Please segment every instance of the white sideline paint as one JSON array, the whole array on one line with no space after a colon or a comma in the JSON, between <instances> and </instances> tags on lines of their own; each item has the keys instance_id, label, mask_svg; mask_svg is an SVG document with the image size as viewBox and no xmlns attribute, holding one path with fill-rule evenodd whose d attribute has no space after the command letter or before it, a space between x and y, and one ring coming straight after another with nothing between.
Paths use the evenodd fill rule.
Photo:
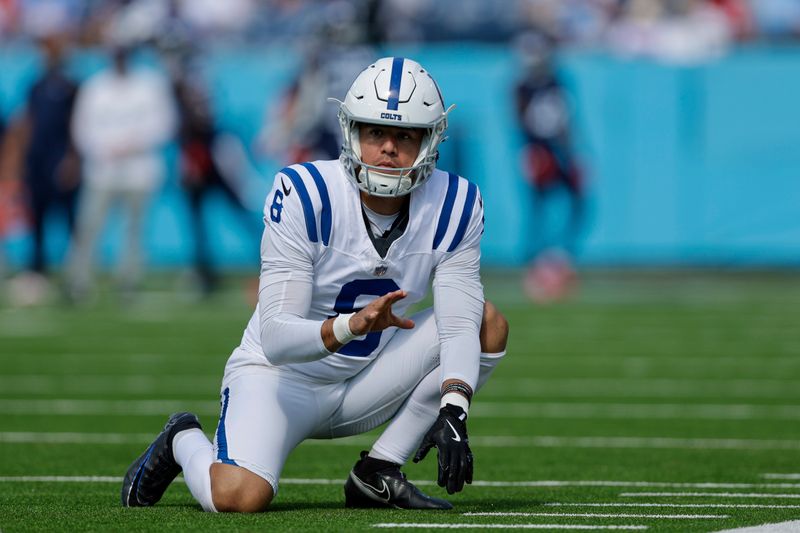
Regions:
<instances>
[{"instance_id":1,"label":"white sideline paint","mask_svg":"<svg viewBox=\"0 0 800 533\"><path fill-rule=\"evenodd\" d=\"M17 374L0 376L0 389L6 394L22 394L26 396L41 394L51 395L56 391L61 394L83 394L112 395L121 393L134 394L156 394L165 390L196 395L198 391L212 391L219 386L220 376L208 374L177 375L129 374L122 375L104 374L84 374L72 375L63 374Z\"/></svg>"},{"instance_id":2,"label":"white sideline paint","mask_svg":"<svg viewBox=\"0 0 800 533\"><path fill-rule=\"evenodd\" d=\"M560 364L567 363L580 367L591 367L612 365L616 368L639 369L656 367L661 368L671 368L673 378L677 372L688 377L696 377L701 374L687 372L690 370L717 368L760 369L757 375L766 379L781 379L786 375L775 370L785 371L800 366L798 358L790 355L773 356L761 358L750 355L737 356L733 355L723 357L718 355L710 354L709 350L704 351L700 350L690 356L674 355L675 350L681 347L677 344L671 348L662 347L645 355L639 347L634 347L628 352L623 344L615 345L614 354L608 355L595 354L585 355L599 340L594 337L586 342L586 349L579 352L543 354L535 360L537 365L555 362ZM527 370L533 366L523 362L520 370ZM785 347L800 348L796 343L785 343ZM567 333L574 336L576 329L571 326ZM554 337L561 338L564 334L555 332Z\"/></svg>"},{"instance_id":3,"label":"white sideline paint","mask_svg":"<svg viewBox=\"0 0 800 533\"><path fill-rule=\"evenodd\" d=\"M593 518L639 518L662 519L722 519L729 518L729 515L676 514L639 514L619 513L615 514L597 513L553 513L531 512L467 512L463 516L533 517L570 517Z\"/></svg>"},{"instance_id":4,"label":"white sideline paint","mask_svg":"<svg viewBox=\"0 0 800 533\"><path fill-rule=\"evenodd\" d=\"M15 314L15 309L8 309L1 312L2 319L0 322L0 336L14 338L27 338L50 337L62 333L62 329L57 321L33 317L28 314L22 315L18 312ZM9 351L9 355L15 355Z\"/></svg>"},{"instance_id":5,"label":"white sideline paint","mask_svg":"<svg viewBox=\"0 0 800 533\"><path fill-rule=\"evenodd\" d=\"M167 413L182 411L190 411L199 414L209 415L213 414L218 416L219 406L217 401L153 400L98 400L76 399L0 399L0 411L7 414L30 415L163 415Z\"/></svg>"},{"instance_id":6,"label":"white sideline paint","mask_svg":"<svg viewBox=\"0 0 800 533\"><path fill-rule=\"evenodd\" d=\"M757 493L741 493L719 492L635 492L633 493L621 493L620 496L625 497L701 497L734 498L789 498L793 499L800 498L800 494Z\"/></svg>"},{"instance_id":7,"label":"white sideline paint","mask_svg":"<svg viewBox=\"0 0 800 533\"><path fill-rule=\"evenodd\" d=\"M54 432L0 432L0 443L14 443L27 444L31 443L60 444L114 444L151 443L156 434L98 433Z\"/></svg>"},{"instance_id":8,"label":"white sideline paint","mask_svg":"<svg viewBox=\"0 0 800 533\"><path fill-rule=\"evenodd\" d=\"M720 439L692 439L665 437L606 437L600 436L582 437L540 436L473 436L469 439L473 446L486 447L598 448L663 449L699 449L752 450L800 450L800 441L794 440ZM156 434L49 432L0 432L0 442L15 443L111 444L150 443ZM368 436L357 436L331 440L305 440L303 446L360 446L371 445L375 438Z\"/></svg>"},{"instance_id":9,"label":"white sideline paint","mask_svg":"<svg viewBox=\"0 0 800 533\"><path fill-rule=\"evenodd\" d=\"M796 405L713 404L679 404L587 403L565 403L477 402L470 410L471 416L499 418L552 418L556 419L587 418L598 419L692 419L715 420L761 420L765 419L786 420L800 420L800 406Z\"/></svg>"},{"instance_id":10,"label":"white sideline paint","mask_svg":"<svg viewBox=\"0 0 800 533\"><path fill-rule=\"evenodd\" d=\"M556 480L538 480L536 481L502 481L498 482L488 481L473 482L473 484L479 483L479 486L540 487L631 487L692 488L771 488L800 489L800 483L763 483L759 484L745 483L720 483L706 482L698 483L676 482L621 481L591 480L560 481Z\"/></svg>"},{"instance_id":11,"label":"white sideline paint","mask_svg":"<svg viewBox=\"0 0 800 533\"><path fill-rule=\"evenodd\" d=\"M121 483L124 477L106 476L0 476L0 482L36 482L59 483Z\"/></svg>"},{"instance_id":12,"label":"white sideline paint","mask_svg":"<svg viewBox=\"0 0 800 533\"><path fill-rule=\"evenodd\" d=\"M766 479L800 480L800 473L766 473L761 476Z\"/></svg>"},{"instance_id":13,"label":"white sideline paint","mask_svg":"<svg viewBox=\"0 0 800 533\"><path fill-rule=\"evenodd\" d=\"M525 481L487 481L475 480L472 485L478 487L500 488L513 487L577 487L594 486L617 487L672 487L695 488L699 487L712 488L718 487L735 488L752 488L751 484L682 483L650 482L576 480L572 481L543 480ZM122 482L122 477L104 476L2 476L0 481L5 482ZM340 479L311 478L283 478L281 484L306 485L333 485L342 483ZM417 485L435 485L433 480L419 480L413 482ZM786 484L790 486L781 488L800 488L800 484ZM764 484L760 486L771 487L775 485ZM574 504L590 506L593 504ZM543 504L547 505L563 505L561 504ZM631 493L636 495L646 493ZM640 504L628 504L626 505L642 505ZM484 513L490 515L496 513ZM681 495L686 493L676 493ZM617 504L621 506L627 504Z\"/></svg>"},{"instance_id":14,"label":"white sideline paint","mask_svg":"<svg viewBox=\"0 0 800 533\"><path fill-rule=\"evenodd\" d=\"M482 437L470 437L470 443L476 446L497 447L550 447L599 448L667 449L706 449L767 450L800 450L800 441L794 440L727 439L657 437L610 437L602 436L580 437L544 436L498 436Z\"/></svg>"},{"instance_id":15,"label":"white sideline paint","mask_svg":"<svg viewBox=\"0 0 800 533\"><path fill-rule=\"evenodd\" d=\"M800 529L800 520L795 520L793 521L789 521L777 523L769 523L756 526L746 527L734 529L729 529L717 532L715 533L797 533Z\"/></svg>"},{"instance_id":16,"label":"white sideline paint","mask_svg":"<svg viewBox=\"0 0 800 533\"><path fill-rule=\"evenodd\" d=\"M762 504L687 504L665 503L625 503L615 502L593 503L566 503L552 502L541 504L547 507L620 507L643 508L695 508L699 509L706 508L733 509L800 509L800 505Z\"/></svg>"},{"instance_id":17,"label":"white sideline paint","mask_svg":"<svg viewBox=\"0 0 800 533\"><path fill-rule=\"evenodd\" d=\"M492 378L492 387L481 393L485 400L495 396L528 398L557 396L561 397L592 398L612 397L616 398L659 397L672 398L700 398L714 396L733 398L774 398L797 397L798 389L795 381L784 379L754 379L722 378L718 379L626 378L572 378L550 379L528 378Z\"/></svg>"},{"instance_id":18,"label":"white sideline paint","mask_svg":"<svg viewBox=\"0 0 800 533\"><path fill-rule=\"evenodd\" d=\"M441 529L536 529L559 530L646 530L649 526L639 525L593 525L589 524L581 525L559 524L477 524L464 523L458 524L436 523L379 523L372 526L378 528L408 528Z\"/></svg>"},{"instance_id":19,"label":"white sideline paint","mask_svg":"<svg viewBox=\"0 0 800 533\"><path fill-rule=\"evenodd\" d=\"M707 404L660 404L546 403L530 402L526 403L484 402L475 405L471 410L471 416L499 418L541 418L564 419L580 418L603 419L672 419L735 420L800 420L800 405ZM219 410L218 401L150 400L41 399L16 398L12 399L0 399L0 412L22 415L162 415L169 412L188 411L206 415L217 415Z\"/></svg>"},{"instance_id":20,"label":"white sideline paint","mask_svg":"<svg viewBox=\"0 0 800 533\"><path fill-rule=\"evenodd\" d=\"M782 398L799 396L796 384L793 380L769 379L758 380L740 379L601 378L574 378L552 379L520 378L501 378L492 380L492 388L484 392L483 399L490 399L494 396L523 398L551 397L600 398L607 397L622 398L653 397L678 398L700 398L712 396L722 396L732 398ZM62 393L105 394L125 392L134 394L153 393L163 390L176 390L194 393L218 386L220 377L217 373L184 375L129 374L121 375L105 374L75 375L36 373L0 376L0 389L7 394L52 394L54 390Z\"/></svg>"}]
</instances>

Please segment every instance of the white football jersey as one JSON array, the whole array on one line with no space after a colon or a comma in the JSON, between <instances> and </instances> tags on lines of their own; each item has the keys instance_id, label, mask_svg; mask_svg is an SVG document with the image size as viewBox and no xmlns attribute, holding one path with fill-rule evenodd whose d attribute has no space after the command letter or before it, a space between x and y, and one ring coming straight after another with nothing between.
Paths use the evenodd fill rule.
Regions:
<instances>
[{"instance_id":1,"label":"white football jersey","mask_svg":"<svg viewBox=\"0 0 800 533\"><path fill-rule=\"evenodd\" d=\"M475 367L458 376L472 383L477 377L477 363L480 350L477 341L484 298L479 277L479 244L483 229L483 207L478 187L464 178L436 169L428 181L411 193L408 222L404 233L391 244L385 258L381 258L367 232L360 201L359 189L347 177L339 160L291 165L277 174L265 204L265 229L261 255L261 299L246 329L241 343L228 360L227 372L252 364L273 366L269 343L290 345L305 334L294 334L290 322L296 318L314 343L305 340L310 358L298 363L295 359L283 360L279 366L325 382L341 381L355 375L378 356L397 328L371 333L352 341L331 355L321 346L320 323L330 317L359 310L375 298L398 289L406 290L409 296L393 305L394 314L405 315L409 307L426 297L432 278L435 288L440 276L449 278L440 284L451 303L449 307L434 305L440 327L446 324L467 329L469 364ZM279 311L288 312L285 329L272 329L270 336L264 334L265 310L273 302L264 300L264 292L276 279L281 282L304 282L310 289L310 298L277 291L275 298L290 301ZM440 333L443 360L448 340L459 336L459 329L453 333ZM470 308L470 313L444 320L443 314L465 314L464 307ZM463 352L465 348L454 343L451 350ZM479 304L477 323L474 316Z\"/></svg>"}]
</instances>

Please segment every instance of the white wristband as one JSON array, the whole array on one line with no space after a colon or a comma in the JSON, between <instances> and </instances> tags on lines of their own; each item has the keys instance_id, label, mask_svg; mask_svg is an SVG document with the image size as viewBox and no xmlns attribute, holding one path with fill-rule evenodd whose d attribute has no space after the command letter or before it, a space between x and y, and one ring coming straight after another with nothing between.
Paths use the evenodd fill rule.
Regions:
<instances>
[{"instance_id":1,"label":"white wristband","mask_svg":"<svg viewBox=\"0 0 800 533\"><path fill-rule=\"evenodd\" d=\"M468 412L469 406L469 401L466 397L459 393L455 392L448 392L442 396L441 401L440 407L444 407L447 403L448 404L454 405L462 408L465 414L469 413Z\"/></svg>"},{"instance_id":2,"label":"white wristband","mask_svg":"<svg viewBox=\"0 0 800 533\"><path fill-rule=\"evenodd\" d=\"M349 323L350 319L355 313L350 313L348 314L341 314L336 317L332 325L333 333L337 341L341 344L346 344L357 337L350 329Z\"/></svg>"}]
</instances>

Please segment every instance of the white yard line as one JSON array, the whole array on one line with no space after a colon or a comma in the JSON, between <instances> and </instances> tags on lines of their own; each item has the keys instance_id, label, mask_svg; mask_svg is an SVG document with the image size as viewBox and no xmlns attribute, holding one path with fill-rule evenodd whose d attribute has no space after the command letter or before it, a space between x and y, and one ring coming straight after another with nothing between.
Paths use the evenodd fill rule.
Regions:
<instances>
[{"instance_id":1,"label":"white yard line","mask_svg":"<svg viewBox=\"0 0 800 533\"><path fill-rule=\"evenodd\" d=\"M0 482L34 482L57 483L121 483L124 477L106 476L0 476Z\"/></svg>"},{"instance_id":2,"label":"white yard line","mask_svg":"<svg viewBox=\"0 0 800 533\"><path fill-rule=\"evenodd\" d=\"M726 420L800 420L800 405L707 404L663 404L593 403L486 402L477 404L470 410L473 417L510 418L542 418L565 419L580 418L603 419L681 419ZM205 414L217 413L219 408L216 400L201 401L167 400L159 399L145 400L52 399L9 398L0 400L0 411L6 414L29 415L158 415L181 410L187 410Z\"/></svg>"},{"instance_id":3,"label":"white yard line","mask_svg":"<svg viewBox=\"0 0 800 533\"><path fill-rule=\"evenodd\" d=\"M518 402L514 403L494 402L475 403L470 412L472 416L498 418L544 418L567 419L576 418L627 419L669 419L734 420L800 420L800 405L702 404L560 403ZM216 401L154 400L80 400L63 398L51 399L7 398L0 400L0 412L21 415L118 415L122 414L139 415L156 415L181 410L195 411L201 414L218 413L219 407Z\"/></svg>"},{"instance_id":4,"label":"white yard line","mask_svg":"<svg viewBox=\"0 0 800 533\"><path fill-rule=\"evenodd\" d=\"M546 507L599 507L603 508L614 507L639 508L683 508L702 509L706 508L713 509L800 509L800 505L762 504L688 504L666 503L623 503L619 502L571 503L552 502L541 504Z\"/></svg>"},{"instance_id":5,"label":"white yard line","mask_svg":"<svg viewBox=\"0 0 800 533\"><path fill-rule=\"evenodd\" d=\"M55 432L0 432L0 443L29 444L33 443L38 444L42 443L47 444L129 444L138 443L143 444L152 442L157 434L99 433Z\"/></svg>"},{"instance_id":6,"label":"white yard line","mask_svg":"<svg viewBox=\"0 0 800 533\"><path fill-rule=\"evenodd\" d=\"M755 526L724 530L715 533L797 533L800 529L800 520L796 520L792 521L789 521L777 523L768 523Z\"/></svg>"},{"instance_id":7,"label":"white yard line","mask_svg":"<svg viewBox=\"0 0 800 533\"><path fill-rule=\"evenodd\" d=\"M800 480L800 473L765 473L761 476L766 479L791 480Z\"/></svg>"},{"instance_id":8,"label":"white yard line","mask_svg":"<svg viewBox=\"0 0 800 533\"><path fill-rule=\"evenodd\" d=\"M772 498L776 499L787 498L795 499L800 498L800 494L756 493L706 492L634 492L632 493L621 493L620 497L704 497L727 498Z\"/></svg>"},{"instance_id":9,"label":"white yard line","mask_svg":"<svg viewBox=\"0 0 800 533\"><path fill-rule=\"evenodd\" d=\"M219 414L219 403L213 400L205 401L163 400L109 400L65 399L0 399L0 411L6 414L25 415L163 415L178 411L191 411L200 414Z\"/></svg>"},{"instance_id":10,"label":"white yard line","mask_svg":"<svg viewBox=\"0 0 800 533\"><path fill-rule=\"evenodd\" d=\"M566 419L576 418L599 419L691 419L714 420L800 420L800 406L796 405L713 404L675 404L591 403L485 402L477 402L470 410L471 416L499 418L543 418Z\"/></svg>"},{"instance_id":11,"label":"white yard line","mask_svg":"<svg viewBox=\"0 0 800 533\"><path fill-rule=\"evenodd\" d=\"M58 322L53 319L32 317L28 314L23 315L19 313L14 313L14 309L9 309L1 312L2 319L0 322L0 337L13 338L26 338L51 337L62 333L63 331Z\"/></svg>"},{"instance_id":12,"label":"white yard line","mask_svg":"<svg viewBox=\"0 0 800 533\"><path fill-rule=\"evenodd\" d=\"M51 395L55 392L62 394L101 395L138 394L156 394L168 390L173 393L179 392L195 395L199 392L211 392L219 387L221 376L208 374L181 375L173 374L166 375L134 374L117 375L109 374L80 374L76 375L60 373L61 374L17 374L0 376L0 389L6 394L22 394L27 397L40 394Z\"/></svg>"},{"instance_id":13,"label":"white yard line","mask_svg":"<svg viewBox=\"0 0 800 533\"><path fill-rule=\"evenodd\" d=\"M497 396L521 398L553 397L598 398L606 397L621 398L653 397L676 398L693 398L715 396L735 398L781 398L799 396L796 384L793 380L766 379L762 380L726 378L712 379L626 378L573 378L551 379L521 378L500 378L491 382L491 387L484 392L484 399L490 399ZM165 388L196 393L219 385L220 375L214 374L177 375L134 374L116 375L112 374L68 375L61 373L28 373L0 376L0 389L7 394L51 394L56 390L65 393L72 392L84 394L135 393L157 393Z\"/></svg>"},{"instance_id":14,"label":"white yard line","mask_svg":"<svg viewBox=\"0 0 800 533\"><path fill-rule=\"evenodd\" d=\"M640 481L586 480L562 480L502 481L490 481L476 480L471 484L476 487L500 488L517 487L584 487L588 486L621 487L664 487L687 488L751 488L778 487L779 485L764 484L758 485L753 484L685 483L652 482ZM1 482L121 482L122 478L106 476L5 476L0 478ZM315 478L283 478L280 483L298 485L331 485L340 484L343 480L337 479ZM435 485L433 480L419 480L413 482L418 485ZM779 484L784 488L800 488L800 484ZM646 493L630 493L639 495ZM577 505L592 505L590 504L573 504ZM560 504L544 504L548 505L562 505ZM682 495L687 493L675 493ZM623 506L627 504L617 504Z\"/></svg>"},{"instance_id":15,"label":"white yard line","mask_svg":"<svg viewBox=\"0 0 800 533\"><path fill-rule=\"evenodd\" d=\"M462 515L465 516L494 516L517 517L570 517L593 518L630 518L669 519L724 519L729 518L729 515L680 514L653 514L607 513L553 513L531 512L469 512Z\"/></svg>"},{"instance_id":16,"label":"white yard line","mask_svg":"<svg viewBox=\"0 0 800 533\"><path fill-rule=\"evenodd\" d=\"M148 368L156 372L163 369L164 363L173 367L176 362L183 363L185 368L191 368L191 363L201 359L205 361L212 361L220 358L220 354L212 353L184 352L181 343L184 339L177 336L167 336L159 335L159 341L168 345L162 347L162 351L145 353L114 353L114 362L122 366L135 365L137 369ZM19 360L34 360L41 363L36 369L49 368L53 374L57 374L74 370L82 370L90 373L95 367L96 362L108 362L109 356L107 351L66 352L55 350L43 352L37 351L25 351L21 349L17 351L6 351L0 352L0 361L7 356L15 360L8 364L13 364ZM115 342L124 342L127 338L116 335ZM130 340L140 340L136 337L132 336ZM181 346L175 349L171 346ZM222 377L221 373L217 376Z\"/></svg>"},{"instance_id":17,"label":"white yard line","mask_svg":"<svg viewBox=\"0 0 800 533\"><path fill-rule=\"evenodd\" d=\"M794 440L727 439L689 438L661 437L616 437L602 436L580 437L546 436L497 436L483 437L478 436L470 438L470 442L476 446L497 447L594 448L675 449L691 449L764 450L800 450L800 441Z\"/></svg>"},{"instance_id":18,"label":"white yard line","mask_svg":"<svg viewBox=\"0 0 800 533\"><path fill-rule=\"evenodd\" d=\"M538 436L474 436L469 439L474 447L493 447L589 448L611 449L615 448L638 449L685 449L764 450L800 450L800 441L794 440L720 439L692 439L665 437L606 437L602 436L582 437ZM155 431L149 434L104 433L50 432L0 432L0 442L11 443L115 444L150 443L156 435ZM303 446L344 446L371 445L375 438L368 435L329 440L324 439L304 441ZM218 414L218 408L212 414L215 418Z\"/></svg>"},{"instance_id":19,"label":"white yard line","mask_svg":"<svg viewBox=\"0 0 800 533\"><path fill-rule=\"evenodd\" d=\"M491 385L482 394L484 398L501 397L550 397L601 398L605 397L622 398L699 398L715 396L730 398L776 398L797 397L798 393L796 381L786 379L756 379L722 378L716 379L627 378L572 378L550 379L524 378L501 378L491 380Z\"/></svg>"},{"instance_id":20,"label":"white yard line","mask_svg":"<svg viewBox=\"0 0 800 533\"><path fill-rule=\"evenodd\" d=\"M89 432L85 433L73 432L0 432L0 443L25 444L38 443L53 444L150 444L158 433L152 433L99 433ZM330 440L306 440L303 445L352 446L359 446L370 445L374 440L373 436L359 436Z\"/></svg>"},{"instance_id":21,"label":"white yard line","mask_svg":"<svg viewBox=\"0 0 800 533\"><path fill-rule=\"evenodd\" d=\"M372 526L378 528L389 528L393 529L397 528L436 529L535 529L558 530L646 530L649 526L639 525L603 525L583 524L579 525L561 524L501 524L479 523L474 524L466 523L455 524L439 523L379 523Z\"/></svg>"},{"instance_id":22,"label":"white yard line","mask_svg":"<svg viewBox=\"0 0 800 533\"><path fill-rule=\"evenodd\" d=\"M767 488L800 489L800 483L762 483L758 484L748 483L725 483L705 482L699 483L677 482L624 481L596 480L576 480L572 481L550 480L538 480L534 481L477 481L473 483L481 486L518 487L639 487L644 488L648 487L673 488L726 488L730 489Z\"/></svg>"},{"instance_id":23,"label":"white yard line","mask_svg":"<svg viewBox=\"0 0 800 533\"><path fill-rule=\"evenodd\" d=\"M780 379L786 376L772 370L779 369L783 370L800 366L800 360L790 355L779 355L760 358L752 355L726 356L712 355L713 348L688 355L674 355L675 351L681 349L681 343L671 347L662 347L648 354L643 353L637 346L625 353L623 344L615 344L614 353L606 355L598 354L586 355L599 339L593 338L584 343L587 350L554 352L536 357L536 365L548 365L557 364L561 368L565 363L589 367L609 366L636 369L656 367L673 369L671 373L672 377L678 377L687 371L687 377L706 377L702 374L688 375L687 369L706 369L709 377L715 377L708 368L717 368L728 369L732 368L763 369L757 376L767 379ZM573 328L568 331L574 336L576 330ZM787 345L795 348L795 342ZM553 337L559 337L556 332ZM766 363L768 368L763 368Z\"/></svg>"}]
</instances>

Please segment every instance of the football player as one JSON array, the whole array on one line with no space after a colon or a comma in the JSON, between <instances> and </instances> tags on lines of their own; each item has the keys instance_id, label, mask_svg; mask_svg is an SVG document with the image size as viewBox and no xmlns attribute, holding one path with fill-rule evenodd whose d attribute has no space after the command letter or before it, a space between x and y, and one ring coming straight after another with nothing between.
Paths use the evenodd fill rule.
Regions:
<instances>
[{"instance_id":1,"label":"football player","mask_svg":"<svg viewBox=\"0 0 800 533\"><path fill-rule=\"evenodd\" d=\"M121 496L123 506L153 506L181 469L192 494L206 511L256 512L266 509L277 493L281 471L288 454L305 439L341 437L363 433L391 421L369 452L363 451L344 484L346 506L418 509L450 509L450 502L423 494L399 470L408 459L421 460L433 446L438 451L438 483L452 495L473 479L473 459L465 427L471 400L505 353L508 325L501 313L484 299L479 270L484 207L477 186L461 177L435 168L439 144L444 141L449 111L433 78L419 63L409 59L389 56L370 65L356 78L338 109L344 142L340 159L291 165L278 173L265 203L259 300L241 341L227 362L221 388L221 412L213 444L204 435L197 417L189 413L174 414L156 440L130 467L124 479ZM424 299L433 278L433 308L405 317L408 307Z\"/></svg>"}]
</instances>

